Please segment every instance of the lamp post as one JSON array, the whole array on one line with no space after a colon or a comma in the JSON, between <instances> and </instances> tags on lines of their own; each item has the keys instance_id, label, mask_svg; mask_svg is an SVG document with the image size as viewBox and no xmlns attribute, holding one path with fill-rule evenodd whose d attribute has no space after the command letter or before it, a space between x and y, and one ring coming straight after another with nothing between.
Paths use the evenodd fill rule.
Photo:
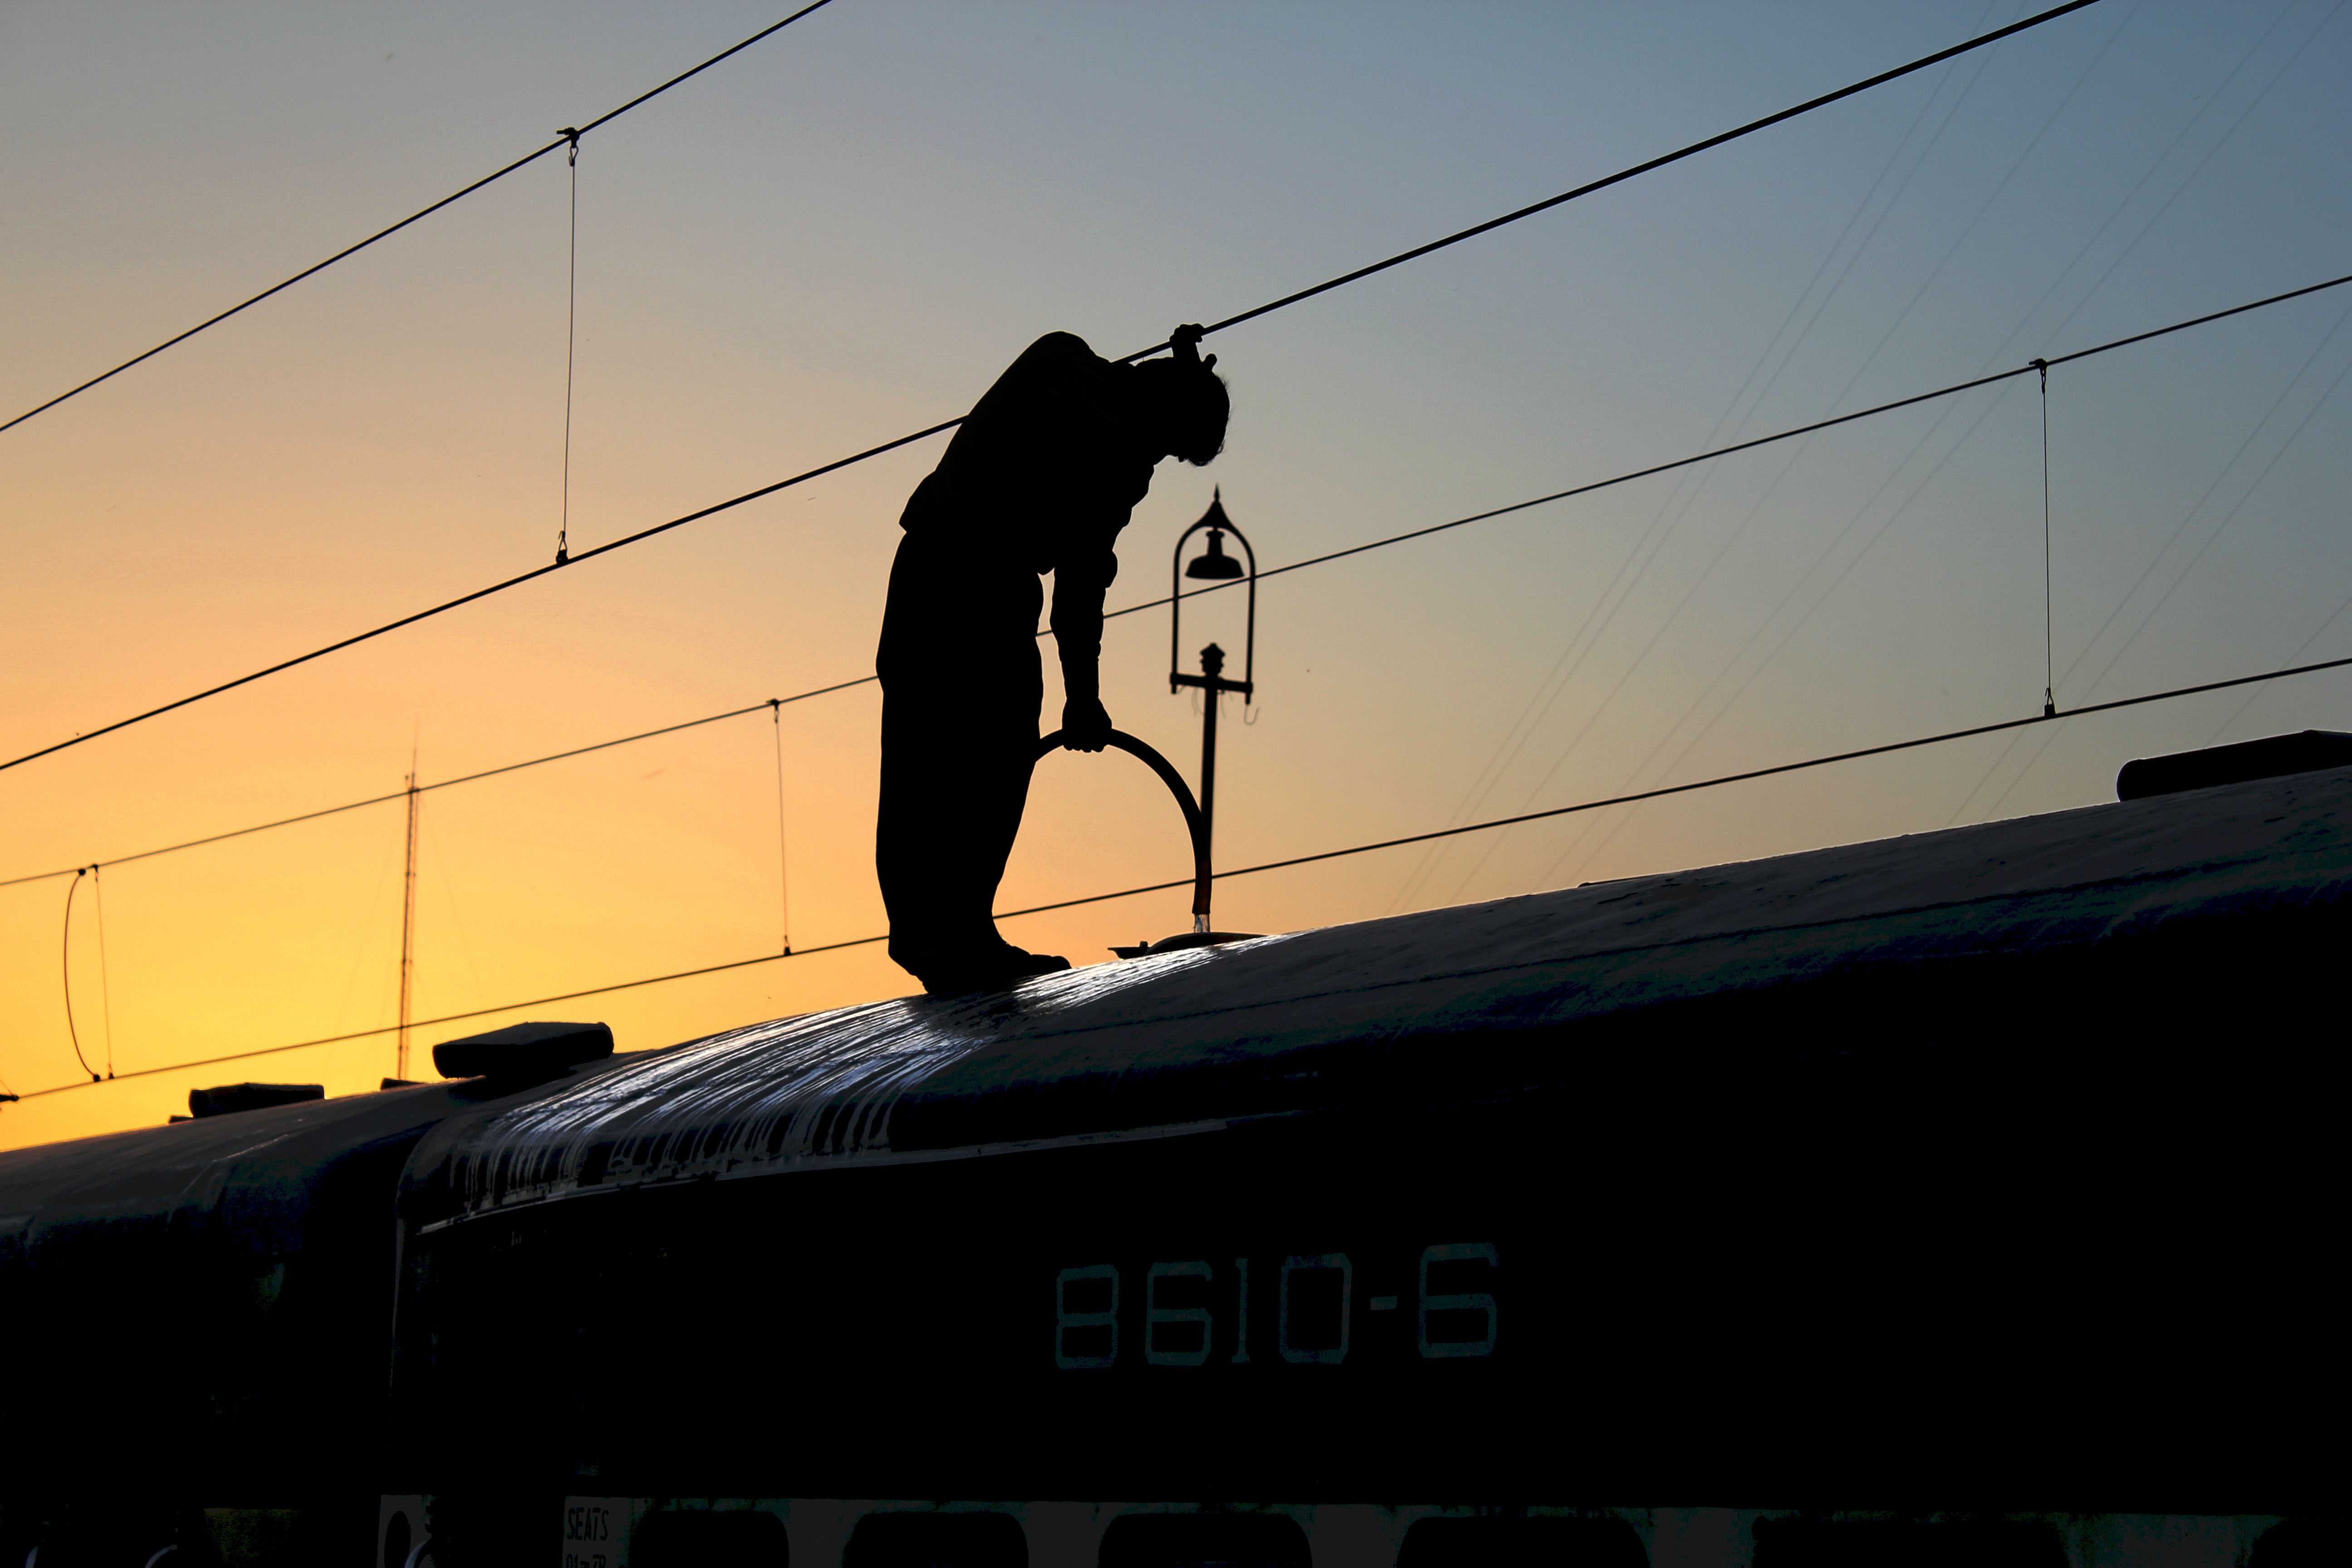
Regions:
<instances>
[{"instance_id":1,"label":"lamp post","mask_svg":"<svg viewBox=\"0 0 2352 1568\"><path fill-rule=\"evenodd\" d=\"M1220 488L1204 515L1179 536L1171 558L1171 690L1194 687L1204 692L1202 754L1199 797L1204 842L1213 840L1219 699L1225 692L1242 693L1246 706L1254 698L1255 607L1257 574L1254 549L1223 509ZM1186 579L1222 584L1246 578L1247 605L1244 674L1239 681L1223 678L1226 653L1213 641L1200 652L1201 673L1193 676L1179 668L1182 586ZM1195 533L1208 531L1207 551L1186 565L1183 562L1184 546ZM1248 565L1224 553L1223 539L1228 532L1240 543Z\"/></svg>"},{"instance_id":2,"label":"lamp post","mask_svg":"<svg viewBox=\"0 0 2352 1568\"><path fill-rule=\"evenodd\" d=\"M1114 730L1110 743L1144 760L1166 783L1184 811L1192 843L1195 870L1192 931L1160 940L1111 949L1122 960L1245 939L1249 933L1213 931L1209 914L1212 887L1211 826L1213 808L1219 698L1226 692L1240 692L1246 703L1254 699L1255 612L1256 573L1254 548L1225 514L1219 493L1205 514L1179 536L1171 559L1171 692L1188 687L1205 692L1201 789L1197 803L1173 767L1145 743ZM1222 584L1246 579L1248 604L1243 679L1224 678L1226 653L1213 642L1201 651L1201 673L1193 676L1175 668L1181 644L1181 608L1185 581ZM1204 530L1208 531L1207 552L1185 564L1183 550L1192 535ZM1240 542L1247 565L1223 552L1223 536L1229 532ZM1040 741L1041 755L1059 744L1059 731Z\"/></svg>"}]
</instances>

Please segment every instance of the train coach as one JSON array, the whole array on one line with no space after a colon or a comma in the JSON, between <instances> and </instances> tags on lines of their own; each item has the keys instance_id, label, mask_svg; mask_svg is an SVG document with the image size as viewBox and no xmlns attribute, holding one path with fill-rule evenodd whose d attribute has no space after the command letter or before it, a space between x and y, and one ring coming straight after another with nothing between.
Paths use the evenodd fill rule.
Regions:
<instances>
[{"instance_id":1,"label":"train coach","mask_svg":"<svg viewBox=\"0 0 2352 1568\"><path fill-rule=\"evenodd\" d=\"M252 1453L203 1451L202 1400L115 1412L140 1456L106 1483L183 1506L166 1545L215 1552L233 1504L333 1518L331 1559L385 1567L764 1568L1451 1568L1523 1562L1591 1568L2290 1568L2321 1551L2322 1274L2328 994L2352 892L2352 767L2189 787L2076 811L1162 954L1042 978L992 996L888 1001L751 1026L666 1050L605 1058L543 1027L532 1069L330 1106L441 1097L320 1231L375 1258L382 1306L337 1347L376 1371L326 1383L255 1346L247 1362L185 1367L189 1388L278 1387L246 1405ZM52 1568L100 1539L58 1524L89 1473L50 1463L6 1517ZM94 1196L34 1203L7 1267L38 1277L73 1221L102 1230ZM215 1289L225 1322L255 1325L252 1294L182 1279L151 1249L155 1291ZM214 1205L253 1277L279 1243ZM93 1140L132 1165L186 1128ZM0 1155L0 1192L70 1149Z\"/></svg>"}]
</instances>

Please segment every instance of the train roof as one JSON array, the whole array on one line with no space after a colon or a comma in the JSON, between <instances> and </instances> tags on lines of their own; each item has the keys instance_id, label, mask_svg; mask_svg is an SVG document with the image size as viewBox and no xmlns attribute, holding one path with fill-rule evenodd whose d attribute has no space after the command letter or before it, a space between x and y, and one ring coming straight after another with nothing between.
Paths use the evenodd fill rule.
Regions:
<instances>
[{"instance_id":1,"label":"train roof","mask_svg":"<svg viewBox=\"0 0 2352 1568\"><path fill-rule=\"evenodd\" d=\"M453 1117L426 1137L412 1163L403 1204L410 1223L436 1226L523 1205L678 1183L955 1157L1209 1130L1240 1120L1380 1100L1405 1104L1517 1091L1591 1071L1596 1058L1654 1052L1679 1039L1843 1017L1880 1019L1892 998L1915 1031L2002 991L2000 977L2030 974L2044 987L2125 961L2123 988L2153 993L2223 951L2271 951L2337 930L2352 893L2352 770L2340 768L1177 952L1041 977L1006 994L879 1002L751 1026L666 1050L616 1058L525 1103Z\"/></svg>"},{"instance_id":2,"label":"train roof","mask_svg":"<svg viewBox=\"0 0 2352 1568\"><path fill-rule=\"evenodd\" d=\"M310 1241L314 1208L333 1195L320 1179L355 1163L393 1163L382 1175L387 1187L397 1178L399 1163L424 1131L457 1109L472 1109L489 1096L484 1084L464 1080L294 1103L0 1152L0 1268L89 1245L116 1246L171 1231L205 1234L211 1242L264 1258L299 1251Z\"/></svg>"}]
</instances>

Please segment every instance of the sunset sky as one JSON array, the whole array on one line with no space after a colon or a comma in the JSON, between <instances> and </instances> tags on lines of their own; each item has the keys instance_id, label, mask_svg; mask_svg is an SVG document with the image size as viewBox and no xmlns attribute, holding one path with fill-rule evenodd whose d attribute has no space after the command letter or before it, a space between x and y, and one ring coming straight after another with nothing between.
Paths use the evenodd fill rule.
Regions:
<instances>
[{"instance_id":1,"label":"sunset sky","mask_svg":"<svg viewBox=\"0 0 2352 1568\"><path fill-rule=\"evenodd\" d=\"M1031 339L1061 328L1120 355L2030 15L2016 0L1587 4L839 0L583 142L570 526L575 552L961 413ZM2352 273L2352 21L2342 0L2108 0L1993 47L1217 336L1235 408L1226 455L1207 470L1166 465L1126 535L1114 606L1165 592L1170 545L1216 488L1272 567ZM2039 711L2044 682L2042 407L2032 377L1276 579L1260 593L1257 704L1223 731L1218 860L1236 867ZM173 714L0 773L0 879L101 866L0 888L0 1088L28 1096L80 1079L64 1005L96 1070L125 1073L390 1024L396 1005L404 814L397 802L117 867L144 850L401 789L413 750L426 784L867 675L900 505L945 446L939 437ZM562 500L568 174L555 154L0 437L0 760L50 744L548 561ZM620 104L786 14L789 5L11 3L0 8L0 419L14 416ZM425 1018L770 954L880 933L871 861L878 697L873 685L423 796L414 1011ZM2352 286L2053 370L2048 405L2055 684L2061 708L2352 653ZM2352 721L2345 671L1220 884L1218 926L1269 932L2100 802L2129 757ZM1007 910L1185 875L1181 824L1157 782L1124 756L1049 758L1000 903ZM412 1076L429 1077L431 1043L529 1017L607 1019L625 1050L914 988L875 944L416 1030ZM160 1122L195 1085L257 1079L370 1090L395 1064L383 1035L0 1106L0 1147ZM1111 623L1103 689L1114 719L1194 771L1200 721L1167 688L1165 611ZM1009 939L1082 963L1190 923L1176 890L1007 922ZM1237 594L1187 610L1184 647L1242 647Z\"/></svg>"}]
</instances>

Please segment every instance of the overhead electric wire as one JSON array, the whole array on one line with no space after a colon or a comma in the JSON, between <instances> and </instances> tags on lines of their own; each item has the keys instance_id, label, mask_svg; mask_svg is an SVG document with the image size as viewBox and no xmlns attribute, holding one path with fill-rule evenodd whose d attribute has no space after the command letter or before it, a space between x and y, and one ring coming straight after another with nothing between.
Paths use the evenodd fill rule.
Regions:
<instances>
[{"instance_id":1,"label":"overhead electric wire","mask_svg":"<svg viewBox=\"0 0 2352 1568\"><path fill-rule=\"evenodd\" d=\"M1993 54L1976 56L1975 66L1882 205L1878 197L1959 68L1949 64L1906 126L1706 437L1709 447L1745 427L1874 239L1979 82ZM1567 640L1459 801L1448 821L1458 822L1479 815L1571 684L1670 537L1679 528L1719 469L1709 468L1680 475L1625 552ZM1389 913L1404 909L1444 861L1450 842L1427 847L1390 900ZM1845 244L1875 205L1877 212L1850 252ZM1813 292L1843 253L1845 258L1816 301ZM1981 28L2000 3L1991 0L1973 24Z\"/></svg>"},{"instance_id":2,"label":"overhead electric wire","mask_svg":"<svg viewBox=\"0 0 2352 1568\"><path fill-rule=\"evenodd\" d=\"M89 867L77 869L74 881L70 883L65 902L62 926L60 966L64 1013L74 1054L91 1082L101 1081L100 1075L90 1067L80 1048L73 1011L70 959L71 916L74 899L83 875L88 874Z\"/></svg>"},{"instance_id":3,"label":"overhead electric wire","mask_svg":"<svg viewBox=\"0 0 2352 1568\"><path fill-rule=\"evenodd\" d=\"M786 953L772 953L699 968L421 1020L412 1020L407 1026L414 1030L506 1012L729 971L813 953L883 942L881 935ZM116 1081L193 1069L395 1033L401 1026L390 1026L119 1074ZM88 1086L79 1083L58 1086L18 1097L30 1100Z\"/></svg>"},{"instance_id":4,"label":"overhead electric wire","mask_svg":"<svg viewBox=\"0 0 2352 1568\"><path fill-rule=\"evenodd\" d=\"M1786 627L1721 705L1659 771L1670 771L1691 754L1779 655L1841 587L1896 521L1935 481L1948 464L1966 447L2000 402L1990 399L1975 419L1934 461L1800 614ZM1698 708L1707 693L1730 674L1822 568L1828 564L1886 492L1895 486L1924 445L1924 440L1915 446L1876 488L1832 544L1818 554L1813 563L1725 667L1626 777L1628 784L1642 775ZM1534 885L1555 879L1562 864L1581 846L1581 835L1562 849ZM1585 855L1585 864L1595 858L1631 818L1622 816ZM1931 429L1939 428L1949 411ZM1565 764L1564 754L1554 766Z\"/></svg>"},{"instance_id":5,"label":"overhead electric wire","mask_svg":"<svg viewBox=\"0 0 2352 1568\"><path fill-rule=\"evenodd\" d=\"M103 884L100 866L92 865L91 870L100 959L101 999L103 1019L107 1073L111 1078L114 1068L114 1058L111 1031L110 980L107 954Z\"/></svg>"},{"instance_id":6,"label":"overhead electric wire","mask_svg":"<svg viewBox=\"0 0 2352 1568\"><path fill-rule=\"evenodd\" d=\"M2035 374L2041 362L2056 366L2352 282L2351 273L2309 286L2080 350L1960 382L1941 388L1652 466L1601 480L1321 554L1260 573L1260 580L1555 501L1578 496L2021 376ZM1128 607L1113 614L1126 614L1167 603L1164 598Z\"/></svg>"},{"instance_id":7,"label":"overhead electric wire","mask_svg":"<svg viewBox=\"0 0 2352 1568\"><path fill-rule=\"evenodd\" d=\"M2259 701L2263 694L2260 686L2249 691L2238 706L2208 735L2202 745L2212 745L2240 721L2248 708ZM2298 660L2323 638L2347 610L2352 610L2352 597L2347 597L2298 647L2293 657Z\"/></svg>"},{"instance_id":8,"label":"overhead electric wire","mask_svg":"<svg viewBox=\"0 0 2352 1568\"><path fill-rule=\"evenodd\" d=\"M1971 216L1952 234L1941 255L1882 331L1874 345L1859 361L1824 406L1833 408L1841 405L1869 371L1968 243L2053 128L2066 113L2139 13L2137 8L2125 13L2066 90L1979 201ZM1654 626L1645 641L1569 739L1557 748L1553 762L1534 786L1527 791L1522 800L1537 798L1570 758L1579 755L1582 742L1633 681L1634 675L1645 666L1653 651L1674 631L1687 610L1763 516L1784 483L1805 459L1811 446L1810 440L1800 443L1782 456L1780 467L1762 486L1729 533L1717 543L1708 563ZM1564 691L1586 660L1592 656L1615 616L1628 607L1643 576L1654 565L1665 542L1662 534L1657 546L1625 587L1623 593L1553 691L1553 701ZM1455 879L1454 897L1474 881L1501 847L1504 840L1491 840L1479 858ZM1892 484L1904 468L1951 413L1948 411L1886 479L1881 489ZM1745 655L1755 640L1753 636L1724 670L1701 691L1700 702ZM1652 749L1651 757L1663 749L1689 717L1688 710ZM1822 553L1825 560L1844 542L1845 531ZM1620 818L1609 830L1611 837L1622 830L1630 817ZM1627 779L1627 785L1648 765L1648 757ZM1857 514L1857 522L1876 501L1876 495ZM1814 569L1811 567L1793 593L1800 592ZM1538 883L1549 880L1558 862ZM1985 362L1990 364L1999 358L2000 349ZM1880 216L1882 221L1892 209L1892 203ZM1779 616L1777 607L1765 625ZM1944 126L1938 126L1938 136L1949 122L1948 116ZM1694 501L1698 492L1695 487L1690 494ZM1673 526L1678 526L1682 519L1677 516ZM1562 856L1573 851L1573 845Z\"/></svg>"},{"instance_id":9,"label":"overhead electric wire","mask_svg":"<svg viewBox=\"0 0 2352 1568\"><path fill-rule=\"evenodd\" d=\"M1959 412L1957 405L1939 417L1914 440L1910 448L1865 504L1855 512L1853 521L1817 557L1796 586L1795 585L1742 645L1740 648L1660 738L1647 758L1628 775L1626 788L1648 770L1651 763L1706 704L1719 684L1733 676L1751 652L1769 633L1785 610L1801 596L1816 574L1845 545L1885 489L1895 483L1908 465L1927 448L1946 422ZM2019 319L2017 325L2002 340L2002 343L1986 357L1985 365L1998 363L2025 333L2029 323L2116 223L2148 183L2213 107L2226 99L2230 89L2262 51L2292 7L2282 10L2277 18L2231 67L2217 88L2204 97L2203 103L2168 144L2159 153L2113 210L2032 304ZM1958 440L1947 448L1944 457L1936 460L1927 477L1912 487L1910 493L1871 532L1826 588L1779 636L1717 710L1661 769L1661 773L1680 764L1713 728L1738 701L1789 643L1878 543L1960 447L1965 446L1992 411L1990 404L1981 411ZM2227 142L2320 30L2333 18L2333 12L2296 47L2292 56L2250 101L2186 178L2165 198L2156 213L2111 258L2098 279L2092 281L2060 320L2039 334L2046 342L2059 336L2095 295L2107 278L2132 252L2186 186L2210 161L2221 142ZM1630 816L1618 818L1602 840L1586 854L1587 861L1595 857L1614 835L1622 831ZM1538 882L1538 886L1551 879L1560 862L1575 852L1577 846L1571 844ZM1864 361L1865 367L1885 347L1895 329L1892 325ZM1861 379L1859 369L1842 390L1841 396ZM2112 47L2116 35L2111 35L2107 46L2103 47L2102 56ZM1563 752L1555 763L1554 771L1568 753ZM2007 178L2013 176L2016 167L2013 163ZM1795 463L1801 453L1787 459ZM1769 489L1778 486L1778 475ZM2339 10L2344 0L2338 0Z\"/></svg>"},{"instance_id":10,"label":"overhead electric wire","mask_svg":"<svg viewBox=\"0 0 2352 1568\"><path fill-rule=\"evenodd\" d=\"M2352 316L2352 304L2347 304L2327 332L2315 340L2311 353L2283 386L2280 395L2253 425L2196 503L2189 510L2070 665L2070 680L2152 575L2257 441ZM2235 518L2281 459L2335 395L2352 368L2348 362L2280 444L2190 559L2141 617L2105 666L2088 681L2086 689L2094 690L2128 650Z\"/></svg>"},{"instance_id":11,"label":"overhead electric wire","mask_svg":"<svg viewBox=\"0 0 2352 1568\"><path fill-rule=\"evenodd\" d=\"M2098 0L2069 0L2064 4L1861 81L1590 183L1217 321L1203 329L1204 335L1220 331L1469 239L1787 121L2096 4ZM0 763L0 772L159 716L534 580L548 574L614 551L952 428L963 422L960 416L571 556L568 561L539 567L277 664ZM1116 363L1130 363L1169 348L1165 342L1121 356ZM531 155L536 157L567 143L564 137Z\"/></svg>"},{"instance_id":12,"label":"overhead electric wire","mask_svg":"<svg viewBox=\"0 0 2352 1568\"><path fill-rule=\"evenodd\" d=\"M2018 34L2087 6L2096 0L2071 0L2064 4L1890 70L1470 227L1213 323L1204 330L1212 333L1286 307L1670 164Z\"/></svg>"},{"instance_id":13,"label":"overhead electric wire","mask_svg":"<svg viewBox=\"0 0 2352 1568\"><path fill-rule=\"evenodd\" d=\"M2300 60L2316 37L2336 20L2346 7L2346 0L2338 0L2324 17L2307 33L2210 146L2112 259L2070 310L2046 336L2063 330L2170 210L2173 205ZM2118 205L2027 314L2027 321L2056 289L2124 212L2201 121L2219 106L2234 83L2295 8L2292 4L2284 5L2273 21L2211 93L2203 96L2204 102L2145 171ZM1951 817L1955 824L1968 810L1974 798L2008 763L2019 742L2012 740L1966 794ZM2069 679L2090 648L2112 624L2113 614L2070 665ZM2019 779L2038 762L2038 752L2019 773ZM2003 798L2017 781L2003 789Z\"/></svg>"},{"instance_id":14,"label":"overhead electric wire","mask_svg":"<svg viewBox=\"0 0 2352 1568\"><path fill-rule=\"evenodd\" d=\"M827 4L832 0L817 1L623 105L575 129L569 128L554 141L264 290L92 378L0 425L0 431L7 430L82 393L303 280L567 144L576 146L577 138L693 77Z\"/></svg>"},{"instance_id":15,"label":"overhead electric wire","mask_svg":"<svg viewBox=\"0 0 2352 1568\"><path fill-rule=\"evenodd\" d=\"M789 859L787 833L785 777L781 724L781 704L771 704L777 792L777 819L778 823L780 952L790 952Z\"/></svg>"},{"instance_id":16,"label":"overhead electric wire","mask_svg":"<svg viewBox=\"0 0 2352 1568\"><path fill-rule=\"evenodd\" d=\"M2304 419L2275 451L2164 594L2143 616L2137 627L2086 685L2087 690L2095 690L2186 580L2238 516L2277 464L2352 374L2352 365L2347 365L2305 414ZM2038 749L2008 782L1986 809L1984 817L1990 819L2043 757L2047 748Z\"/></svg>"},{"instance_id":17,"label":"overhead electric wire","mask_svg":"<svg viewBox=\"0 0 2352 1568\"><path fill-rule=\"evenodd\" d=\"M1569 499L2036 372L2042 364L2063 364L2350 283L2350 273L2316 284L1882 405L1438 523L1312 556L1259 573L1261 580L1339 560L1562 500ZM877 682L871 674L681 722L421 785L420 793L454 786L790 704ZM404 798L406 791L398 791L117 858L101 863L115 866ZM83 868L77 867L0 879L0 889L79 873ZM1106 621L1167 605L1170 599L1163 595L1105 613ZM1217 582L1193 590L1191 597L1234 584Z\"/></svg>"},{"instance_id":18,"label":"overhead electric wire","mask_svg":"<svg viewBox=\"0 0 2352 1568\"><path fill-rule=\"evenodd\" d=\"M563 133L572 143L567 158L569 183L569 205L567 255L567 346L559 534L555 552L556 564L568 561L568 506L573 415L576 350L578 157L578 132L568 127Z\"/></svg>"},{"instance_id":19,"label":"overhead electric wire","mask_svg":"<svg viewBox=\"0 0 2352 1568\"><path fill-rule=\"evenodd\" d=\"M2352 666L2352 655L2347 657L2106 701L2053 714L2045 712L1680 784L1213 872L1217 880L1247 876L1550 818L1623 805L2107 711ZM886 942L884 933L414 1021L411 1029L464 1021L517 1010ZM394 1033L401 1026L394 1025L117 1075L118 1080L185 1070ZM1185 878L1001 912L993 918L1005 920L1194 886L1193 878ZM89 1086L76 1082L23 1095L28 1100Z\"/></svg>"},{"instance_id":20,"label":"overhead electric wire","mask_svg":"<svg viewBox=\"0 0 2352 1568\"><path fill-rule=\"evenodd\" d=\"M688 523L953 427L960 419L945 422L586 551L571 554L566 563L550 563L289 659L29 753L0 763L3 771L210 698L381 636Z\"/></svg>"},{"instance_id":21,"label":"overhead electric wire","mask_svg":"<svg viewBox=\"0 0 2352 1568\"><path fill-rule=\"evenodd\" d=\"M2083 292L2074 303L2056 323L2040 334L2046 339L2054 337L2064 330L2087 305L2105 281L2147 236L2188 187L2210 162L2222 146L2231 138L2276 86L2279 80L2300 58L2318 34L2333 22L2345 7L2345 0L2338 0L2336 4L2304 38L2294 46L2288 58L2255 93L2197 163L2159 205L2157 209L2114 257L2108 262L2105 268ZM2293 7L2289 6L2282 10L2279 16L2249 49L2232 66L2221 83L2210 94L2206 95L2205 108L2200 109L2197 112L2150 164L2098 228L2061 271L2057 279L2053 281L2034 305L2028 310L2018 324L2003 340L2003 347L1996 350L1988 359L1989 363L2006 350L2007 345L2024 336L2027 324L2052 295L2055 293L2063 281L2093 249L2100 240L2123 215L2134 200L2193 130L2204 118L2207 112L2225 98L2229 89L2243 73L2246 68L2269 41ZM1717 710L1665 766L1671 767L1678 763L1696 748L1718 721L1724 717L1777 655L1788 644L1860 563L1864 556L1873 550L1901 514L1916 498L1922 489L1957 451L1960 446L1964 446L1991 413L1991 405L1988 405L1979 415L1967 432L1938 459L1927 477L1913 487L1911 494L1884 521L1840 571L1835 580L1818 595L1794 624L1788 627L1763 658L1741 680L1738 686ZM1768 619L1765 626L1759 626L1717 678L1717 682L1729 674L1765 634L1770 624L1803 589L1801 582L1798 588L1792 590ZM2012 740L2010 747L2006 748L1964 798L1960 808L1954 815L1954 822L1966 811L1968 804L1983 786L2005 763L2016 746L2025 742L2030 737L2019 736ZM1896 470L1898 475L1901 468L1920 453L1941 427L1945 418L1957 412L1957 408L1942 416L1916 440ZM1857 512L1854 521L1831 547L1832 551L1842 545L1852 531L1852 527L1859 524L1869 505L1876 502L1875 493L1871 503L1866 503L1862 512ZM1705 691L1676 721L1675 730L1687 721L1706 697ZM1826 562L1829 554L1825 553L1815 562L1815 568L1808 570L1807 580L1810 580L1811 570L1816 569ZM1665 742L1662 741L1659 746L1653 749L1652 755L1663 749ZM1896 475L1891 474L1885 484L1892 484ZM2069 679L2071 679L2074 666L2070 664ZM1707 690L1712 690L1716 682L1711 682ZM1597 854L1601 851L1597 846L1591 854ZM2079 655L2074 665L2080 664ZM1612 828L1612 834L1619 829Z\"/></svg>"},{"instance_id":22,"label":"overhead electric wire","mask_svg":"<svg viewBox=\"0 0 2352 1568\"><path fill-rule=\"evenodd\" d=\"M488 778L757 712L769 710L876 679L870 676L725 711L421 785L415 793L422 794ZM406 789L127 855L101 862L105 866L118 866L405 798ZM82 868L70 868L0 880L0 888L79 874Z\"/></svg>"}]
</instances>

